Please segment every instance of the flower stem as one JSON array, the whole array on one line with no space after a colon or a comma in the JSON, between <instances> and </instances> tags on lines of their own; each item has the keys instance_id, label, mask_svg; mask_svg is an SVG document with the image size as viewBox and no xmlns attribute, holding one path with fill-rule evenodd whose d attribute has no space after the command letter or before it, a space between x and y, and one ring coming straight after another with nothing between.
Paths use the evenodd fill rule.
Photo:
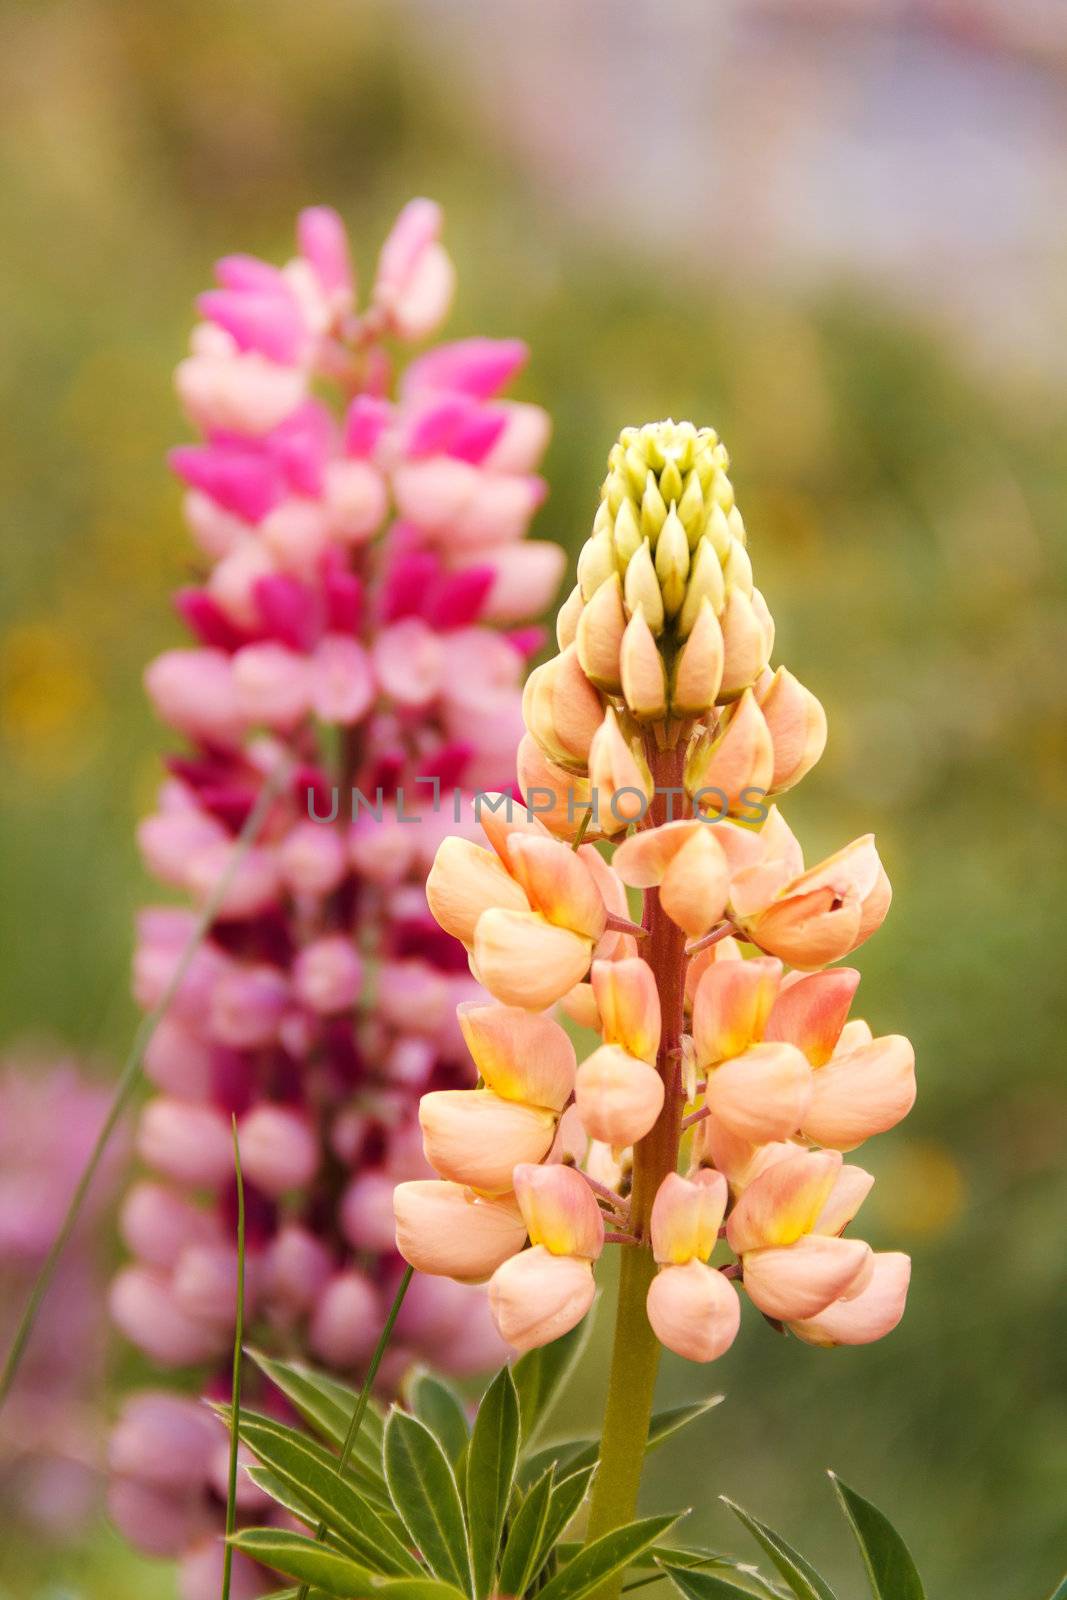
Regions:
<instances>
[{"instance_id":1,"label":"flower stem","mask_svg":"<svg viewBox=\"0 0 1067 1600\"><path fill-rule=\"evenodd\" d=\"M641 950L654 975L660 999L662 1026L657 1066L666 1086L663 1109L654 1127L634 1148L634 1173L629 1226L640 1244L622 1253L614 1341L598 1471L594 1485L588 1536L592 1541L633 1519L636 1508L661 1348L648 1322L645 1301L656 1268L650 1245L651 1207L664 1176L676 1169L682 1103L675 1089L684 1019L685 935L664 913L655 890L646 894L643 924L648 934ZM653 828L668 820L669 791L680 792L684 756L681 747L660 750L654 747L646 750L657 793L644 824ZM623 1581L622 1572L595 1591L594 1600L617 1600Z\"/></svg>"}]
</instances>

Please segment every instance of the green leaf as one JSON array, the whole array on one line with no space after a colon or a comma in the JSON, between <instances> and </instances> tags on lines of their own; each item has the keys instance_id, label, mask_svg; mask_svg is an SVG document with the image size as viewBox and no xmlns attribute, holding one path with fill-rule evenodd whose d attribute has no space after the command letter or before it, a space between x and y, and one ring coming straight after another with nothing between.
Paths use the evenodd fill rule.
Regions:
<instances>
[{"instance_id":1,"label":"green leaf","mask_svg":"<svg viewBox=\"0 0 1067 1600\"><path fill-rule=\"evenodd\" d=\"M332 1467L322 1462L310 1440L278 1423L268 1428L243 1415L240 1432L247 1445L273 1474L287 1484L313 1509L315 1523L321 1521L329 1532L336 1534L369 1570L389 1575L423 1575L419 1564L362 1495Z\"/></svg>"},{"instance_id":2,"label":"green leaf","mask_svg":"<svg viewBox=\"0 0 1067 1600\"><path fill-rule=\"evenodd\" d=\"M275 1419L247 1409L242 1409L240 1415L241 1438L249 1439L249 1428L255 1428L261 1441L268 1436L280 1440L295 1439L327 1473L345 1483L350 1483L355 1472L351 1462L343 1475L338 1472L339 1458L311 1437L300 1433ZM378 1487L369 1479L358 1476L359 1492L368 1501L373 1503L379 1516L389 1523L394 1521L387 1489L383 1480ZM221 1404L213 1407L217 1414L228 1423L230 1415L229 1405Z\"/></svg>"},{"instance_id":3,"label":"green leaf","mask_svg":"<svg viewBox=\"0 0 1067 1600\"><path fill-rule=\"evenodd\" d=\"M532 1576L536 1578L585 1499L596 1466L588 1466L568 1475L557 1482L554 1488L542 1541Z\"/></svg>"},{"instance_id":4,"label":"green leaf","mask_svg":"<svg viewBox=\"0 0 1067 1600\"><path fill-rule=\"evenodd\" d=\"M1066 1574L1048 1600L1067 1600L1067 1576Z\"/></svg>"},{"instance_id":5,"label":"green leaf","mask_svg":"<svg viewBox=\"0 0 1067 1600\"><path fill-rule=\"evenodd\" d=\"M715 1395L699 1402L655 1413L650 1422L645 1452L654 1450L668 1439L721 1403L724 1395ZM547 1447L528 1459L524 1466L527 1474L541 1473L551 1460L556 1460L573 1471L595 1464L599 1455L600 1439L579 1439Z\"/></svg>"},{"instance_id":6,"label":"green leaf","mask_svg":"<svg viewBox=\"0 0 1067 1600\"><path fill-rule=\"evenodd\" d=\"M356 1391L299 1363L276 1361L255 1350L248 1352L260 1369L286 1396L306 1422L328 1442L340 1448L343 1444L359 1397ZM372 1401L365 1413L361 1430L354 1447L351 1464L362 1475L369 1474L380 1482L383 1478L381 1460L383 1421L380 1411Z\"/></svg>"},{"instance_id":7,"label":"green leaf","mask_svg":"<svg viewBox=\"0 0 1067 1600\"><path fill-rule=\"evenodd\" d=\"M750 1587L743 1587L718 1573L665 1564L663 1569L686 1600L738 1600L739 1596L746 1600L753 1600L754 1593L770 1597L773 1592L763 1585L756 1592ZM755 1574L748 1574L756 1581Z\"/></svg>"},{"instance_id":8,"label":"green leaf","mask_svg":"<svg viewBox=\"0 0 1067 1600\"><path fill-rule=\"evenodd\" d=\"M422 1578L393 1579L376 1586L374 1594L384 1596L391 1600L468 1600L463 1591L450 1584L426 1577Z\"/></svg>"},{"instance_id":9,"label":"green leaf","mask_svg":"<svg viewBox=\"0 0 1067 1600\"><path fill-rule=\"evenodd\" d=\"M481 1600L492 1590L503 1527L513 1484L518 1455L520 1418L518 1398L509 1366L500 1369L481 1401L472 1433L466 1464L466 1503L470 1533L472 1566L476 1596Z\"/></svg>"},{"instance_id":10,"label":"green leaf","mask_svg":"<svg viewBox=\"0 0 1067 1600\"><path fill-rule=\"evenodd\" d=\"M471 1565L462 1505L453 1468L433 1433L418 1419L394 1408L385 1427L383 1457L386 1476L394 1507L434 1575L468 1592L472 1585Z\"/></svg>"},{"instance_id":11,"label":"green leaf","mask_svg":"<svg viewBox=\"0 0 1067 1600\"><path fill-rule=\"evenodd\" d=\"M754 1518L735 1503L723 1496L722 1501L738 1518L762 1547L791 1590L798 1600L836 1600L833 1592L810 1564L778 1534Z\"/></svg>"},{"instance_id":12,"label":"green leaf","mask_svg":"<svg viewBox=\"0 0 1067 1600\"><path fill-rule=\"evenodd\" d=\"M586 1317L568 1333L548 1344L529 1351L516 1362L512 1370L513 1379L519 1399L523 1444L529 1444L543 1425L557 1395L577 1363L589 1338L593 1319Z\"/></svg>"},{"instance_id":13,"label":"green leaf","mask_svg":"<svg viewBox=\"0 0 1067 1600\"><path fill-rule=\"evenodd\" d=\"M470 1431L463 1402L454 1389L441 1378L426 1371L419 1371L413 1378L409 1386L409 1401L411 1409L435 1434L453 1465L457 1464L467 1445Z\"/></svg>"},{"instance_id":14,"label":"green leaf","mask_svg":"<svg viewBox=\"0 0 1067 1600\"><path fill-rule=\"evenodd\" d=\"M316 1586L327 1594L347 1600L354 1595L368 1594L373 1585L371 1574L349 1558L309 1538L283 1530L262 1528L245 1530L233 1536L231 1543L254 1559L286 1575Z\"/></svg>"},{"instance_id":15,"label":"green leaf","mask_svg":"<svg viewBox=\"0 0 1067 1600\"><path fill-rule=\"evenodd\" d=\"M527 1493L512 1520L501 1562L498 1588L502 1595L519 1596L525 1594L535 1574L535 1563L542 1549L554 1486L556 1466L552 1463Z\"/></svg>"},{"instance_id":16,"label":"green leaf","mask_svg":"<svg viewBox=\"0 0 1067 1600\"><path fill-rule=\"evenodd\" d=\"M885 1515L872 1504L847 1486L832 1471L829 1476L861 1552L874 1600L925 1600L925 1590L912 1557L904 1541Z\"/></svg>"},{"instance_id":17,"label":"green leaf","mask_svg":"<svg viewBox=\"0 0 1067 1600\"><path fill-rule=\"evenodd\" d=\"M640 1554L658 1541L662 1534L677 1523L679 1517L668 1515L643 1519L620 1527L588 1544L539 1591L539 1600L579 1600L614 1574L633 1562Z\"/></svg>"}]
</instances>

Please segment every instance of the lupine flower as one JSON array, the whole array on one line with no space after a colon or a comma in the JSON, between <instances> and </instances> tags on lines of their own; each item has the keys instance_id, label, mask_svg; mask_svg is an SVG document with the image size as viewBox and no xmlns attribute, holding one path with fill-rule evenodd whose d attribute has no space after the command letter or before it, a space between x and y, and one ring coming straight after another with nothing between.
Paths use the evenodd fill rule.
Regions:
<instances>
[{"instance_id":1,"label":"lupine flower","mask_svg":"<svg viewBox=\"0 0 1067 1600\"><path fill-rule=\"evenodd\" d=\"M729 1349L741 1322L738 1286L765 1317L809 1344L865 1343L889 1333L904 1312L908 1258L877 1254L848 1231L873 1179L841 1156L906 1116L915 1096L913 1053L908 1041L848 1018L860 974L831 964L857 948L884 920L891 890L870 835L805 871L800 845L770 797L795 785L823 753L827 722L820 703L784 668L770 666L775 627L753 576L723 448L713 431L668 423L626 430L613 450L592 533L578 559L578 583L558 614L558 653L526 685L518 777L526 805L483 817L491 849L446 840L431 870L428 897L435 918L469 947L474 968L503 1006L481 1011L486 1036L464 1028L485 1087L426 1096L422 1116L425 1155L445 1182L404 1186L395 1195L400 1251L423 1271L489 1277L489 1301L503 1338L520 1350L557 1338L592 1305L592 1250L575 1219L598 1208L607 1241L650 1252L646 1312L656 1338L689 1360L712 1361ZM550 1080L571 1102L536 1089L555 1002L601 1039L586 1059ZM643 895L643 927L626 923L626 889ZM478 1219L461 1246L448 1235L462 1214ZM602 841L616 840L609 866Z\"/></svg>"},{"instance_id":2,"label":"lupine flower","mask_svg":"<svg viewBox=\"0 0 1067 1600\"><path fill-rule=\"evenodd\" d=\"M104 1209L112 1201L126 1141L121 1135L110 1147L42 1312L5 1412L0 1447L0 1478L11 1517L25 1519L58 1538L77 1532L92 1511L100 1467L100 1438L104 1420L92 1401L102 1382L105 1331L99 1264L94 1258L94 1238ZM6 1344L14 1332L15 1317L43 1263L106 1115L108 1094L73 1061L27 1051L10 1054L0 1069L0 1285L3 1291L0 1331Z\"/></svg>"},{"instance_id":3,"label":"lupine flower","mask_svg":"<svg viewBox=\"0 0 1067 1600\"><path fill-rule=\"evenodd\" d=\"M176 387L200 438L172 453L200 566L175 603L194 640L151 663L145 683L157 712L182 739L139 841L149 871L190 903L143 913L135 958L135 996L146 1009L159 1002L201 907L230 863L234 840L269 776L281 789L148 1051L147 1070L158 1092L141 1117L137 1148L152 1177L136 1183L121 1214L130 1259L112 1285L113 1319L158 1367L200 1366L218 1389L232 1336L234 1187L231 1117L236 1116L248 1197L248 1309L256 1339L278 1338L329 1366L359 1371L397 1285L391 1190L403 1184L407 1236L451 1245L446 1266L463 1288L440 1280L410 1297L392 1355L393 1374L418 1355L463 1372L492 1364L500 1348L478 1283L526 1238L516 1205L429 1180L415 1113L422 1091L444 1165L464 1177L464 1116L448 1118L456 1090L475 1081L454 1009L481 996L462 949L429 916L423 885L437 846L451 832L469 868L475 832L468 796L512 784L521 725L519 681L538 634L517 626L542 609L558 585L564 556L554 544L521 541L545 490L536 470L549 433L542 409L501 397L527 356L520 341L474 338L428 348L403 364L404 346L434 333L450 305L454 278L437 205L417 199L403 211L384 245L362 310L342 222L325 207L301 214L296 258L280 268L241 254L220 260ZM134 1541L183 1558L185 1600L216 1590L215 1561L224 1490L206 1459L187 1460L178 1483L158 1474L192 1424L183 1401L133 1400L113 1451L115 1517ZM600 892L584 864L547 860L540 826L531 849L498 856L486 884L474 873L478 912L492 902L581 952L562 987L576 982L607 922ZM575 1072L561 1052L562 1087L531 1078L536 1110L521 1107L475 1005L465 1031L485 1038L483 1108L503 1192L516 1162L546 1155ZM490 924L484 938L487 976L500 967ZM497 1140L517 1120L537 1136ZM471 943L467 915L442 919ZM496 1175L483 1162L471 1175L491 1189Z\"/></svg>"}]
</instances>

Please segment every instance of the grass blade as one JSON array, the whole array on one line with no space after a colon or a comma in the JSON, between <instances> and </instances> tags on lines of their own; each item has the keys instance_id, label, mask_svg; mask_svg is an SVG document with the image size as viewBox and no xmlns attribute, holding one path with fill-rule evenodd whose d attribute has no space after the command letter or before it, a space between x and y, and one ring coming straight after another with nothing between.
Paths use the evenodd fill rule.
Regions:
<instances>
[{"instance_id":1,"label":"grass blade","mask_svg":"<svg viewBox=\"0 0 1067 1600\"><path fill-rule=\"evenodd\" d=\"M237 1198L237 1291L232 1373L230 1435L227 1496L222 1586L222 1600L229 1600L231 1586L233 1547L230 1541L236 1526L236 1501L244 1319L245 1299L245 1198L236 1118L232 1115L232 1130Z\"/></svg>"}]
</instances>

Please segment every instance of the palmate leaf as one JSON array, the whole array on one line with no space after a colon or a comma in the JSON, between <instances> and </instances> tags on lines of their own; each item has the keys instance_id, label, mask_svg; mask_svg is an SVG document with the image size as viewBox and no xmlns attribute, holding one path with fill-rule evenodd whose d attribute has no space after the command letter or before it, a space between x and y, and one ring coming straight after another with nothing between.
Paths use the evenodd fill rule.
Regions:
<instances>
[{"instance_id":1,"label":"palmate leaf","mask_svg":"<svg viewBox=\"0 0 1067 1600\"><path fill-rule=\"evenodd\" d=\"M548 1344L529 1351L515 1363L512 1372L519 1401L523 1444L528 1447L544 1423L555 1400L580 1358L591 1332L592 1319L586 1317L571 1331Z\"/></svg>"},{"instance_id":2,"label":"palmate leaf","mask_svg":"<svg viewBox=\"0 0 1067 1600\"><path fill-rule=\"evenodd\" d=\"M243 1413L240 1428L242 1438L267 1469L311 1508L313 1523L322 1522L330 1533L335 1534L370 1571L391 1575L423 1576L422 1569L403 1543L371 1506L367 1499L336 1471L336 1462L327 1465L317 1453L317 1447L301 1435L278 1424L267 1427Z\"/></svg>"},{"instance_id":3,"label":"palmate leaf","mask_svg":"<svg viewBox=\"0 0 1067 1600\"><path fill-rule=\"evenodd\" d=\"M357 1391L300 1363L276 1361L255 1350L249 1350L249 1354L263 1373L277 1386L311 1428L329 1443L341 1447L346 1437L350 1420L358 1402ZM381 1452L384 1423L380 1409L373 1401L367 1407L353 1451L351 1466L355 1471L370 1474L381 1483L383 1479Z\"/></svg>"},{"instance_id":4,"label":"palmate leaf","mask_svg":"<svg viewBox=\"0 0 1067 1600\"><path fill-rule=\"evenodd\" d=\"M528 1491L513 1517L501 1560L498 1588L502 1595L518 1596L524 1595L543 1561L541 1557L555 1481L556 1466L553 1462Z\"/></svg>"},{"instance_id":5,"label":"palmate leaf","mask_svg":"<svg viewBox=\"0 0 1067 1600\"><path fill-rule=\"evenodd\" d=\"M511 1496L518 1456L520 1420L518 1397L510 1369L505 1364L491 1383L480 1404L466 1457L466 1499L475 1594L478 1600L483 1600L492 1590L505 1518Z\"/></svg>"},{"instance_id":6,"label":"palmate leaf","mask_svg":"<svg viewBox=\"0 0 1067 1600\"><path fill-rule=\"evenodd\" d=\"M874 1600L926 1600L924 1588L910 1552L900 1535L881 1511L846 1485L831 1472L829 1476L861 1552Z\"/></svg>"},{"instance_id":7,"label":"palmate leaf","mask_svg":"<svg viewBox=\"0 0 1067 1600\"><path fill-rule=\"evenodd\" d=\"M836 1600L833 1591L808 1562L779 1535L724 1496L722 1501L739 1519L761 1546L797 1600Z\"/></svg>"},{"instance_id":8,"label":"palmate leaf","mask_svg":"<svg viewBox=\"0 0 1067 1600\"><path fill-rule=\"evenodd\" d=\"M667 1515L642 1519L616 1529L584 1546L539 1592L538 1600L580 1600L615 1573L629 1565L644 1551L658 1542L662 1535L678 1523L678 1516Z\"/></svg>"},{"instance_id":9,"label":"palmate leaf","mask_svg":"<svg viewBox=\"0 0 1067 1600\"><path fill-rule=\"evenodd\" d=\"M244 1530L234 1535L230 1543L256 1561L342 1600L349 1600L352 1596L369 1594L373 1587L372 1575L350 1558L307 1537L284 1530L261 1528Z\"/></svg>"},{"instance_id":10,"label":"palmate leaf","mask_svg":"<svg viewBox=\"0 0 1067 1600\"><path fill-rule=\"evenodd\" d=\"M385 1426L383 1453L385 1473L393 1505L434 1576L469 1593L473 1587L467 1531L455 1473L435 1435L418 1419L394 1408Z\"/></svg>"},{"instance_id":11,"label":"palmate leaf","mask_svg":"<svg viewBox=\"0 0 1067 1600\"><path fill-rule=\"evenodd\" d=\"M425 1371L418 1371L410 1381L407 1392L410 1409L435 1434L453 1465L457 1466L468 1443L470 1430L463 1402L452 1386L436 1375Z\"/></svg>"}]
</instances>

